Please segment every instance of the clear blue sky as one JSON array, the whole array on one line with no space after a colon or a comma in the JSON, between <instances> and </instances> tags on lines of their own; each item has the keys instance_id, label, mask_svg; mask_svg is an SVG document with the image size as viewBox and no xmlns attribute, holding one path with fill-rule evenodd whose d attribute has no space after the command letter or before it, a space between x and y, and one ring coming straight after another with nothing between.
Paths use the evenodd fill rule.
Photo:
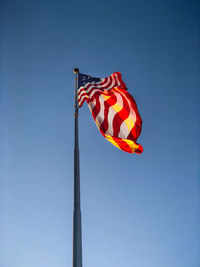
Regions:
<instances>
[{"instance_id":1,"label":"clear blue sky","mask_svg":"<svg viewBox=\"0 0 200 267\"><path fill-rule=\"evenodd\" d=\"M120 71L130 92L136 99L143 121L143 130L138 142L144 146L144 152L140 155L132 155L119 150L104 139L99 133L86 104L80 111L80 121L81 198L83 241L83 267L200 267L200 242L199 215L200 201L199 164L200 160L199 93L199 46L199 1L168 0L154 1L140 0L109 1L87 0L83 1L1 0L1 45L0 146L0 267L72 267L73 166L73 114L74 80L73 67L78 66L81 72L98 77L105 77L116 71Z\"/></svg>"}]
</instances>

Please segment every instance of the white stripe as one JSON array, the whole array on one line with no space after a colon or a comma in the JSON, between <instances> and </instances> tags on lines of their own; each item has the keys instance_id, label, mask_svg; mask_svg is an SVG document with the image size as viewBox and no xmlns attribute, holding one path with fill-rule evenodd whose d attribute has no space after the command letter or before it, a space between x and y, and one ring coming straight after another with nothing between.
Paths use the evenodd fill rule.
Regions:
<instances>
[{"instance_id":1,"label":"white stripe","mask_svg":"<svg viewBox=\"0 0 200 267\"><path fill-rule=\"evenodd\" d=\"M101 96L100 94L99 98L100 106L100 110L96 117L96 122L97 120L100 127L102 123L103 123L104 119L104 104L105 100L102 94Z\"/></svg>"},{"instance_id":2,"label":"white stripe","mask_svg":"<svg viewBox=\"0 0 200 267\"><path fill-rule=\"evenodd\" d=\"M129 130L124 120L120 127L120 131L118 135L119 139L120 138L126 139L134 126L130 129ZM127 98L125 94L121 92L127 101L128 102L130 111L128 119L132 121L135 126L136 118L136 114L131 105L131 103L129 99Z\"/></svg>"},{"instance_id":3,"label":"white stripe","mask_svg":"<svg viewBox=\"0 0 200 267\"><path fill-rule=\"evenodd\" d=\"M89 107L91 111L92 113L92 111L96 105L96 100L94 99L95 100L89 103L88 104Z\"/></svg>"},{"instance_id":4,"label":"white stripe","mask_svg":"<svg viewBox=\"0 0 200 267\"><path fill-rule=\"evenodd\" d=\"M120 86L121 84L118 78L118 74L116 72L115 75L117 83L117 86Z\"/></svg>"},{"instance_id":5,"label":"white stripe","mask_svg":"<svg viewBox=\"0 0 200 267\"><path fill-rule=\"evenodd\" d=\"M89 103L91 107L91 110L93 110L93 109L96 105L96 99L93 99L93 101Z\"/></svg>"},{"instance_id":6,"label":"white stripe","mask_svg":"<svg viewBox=\"0 0 200 267\"><path fill-rule=\"evenodd\" d=\"M134 126L130 129L129 130L125 122L126 121L123 121L120 127L120 131L118 135L119 138L126 139L128 136L130 132ZM128 118L132 121L134 121L134 119L130 113Z\"/></svg>"},{"instance_id":7,"label":"white stripe","mask_svg":"<svg viewBox=\"0 0 200 267\"><path fill-rule=\"evenodd\" d=\"M128 130L127 126L124 121L123 122L120 127L120 131L118 135L119 138L126 139L129 133Z\"/></svg>"},{"instance_id":8,"label":"white stripe","mask_svg":"<svg viewBox=\"0 0 200 267\"><path fill-rule=\"evenodd\" d=\"M113 136L113 120L115 116L123 107L123 100L120 94L119 93L115 93L116 98L117 96L117 100L116 104L117 104L121 107L119 111L117 112L114 110L112 106L109 107L108 116L108 129L106 134L111 135L109 136Z\"/></svg>"},{"instance_id":9,"label":"white stripe","mask_svg":"<svg viewBox=\"0 0 200 267\"><path fill-rule=\"evenodd\" d=\"M108 90L109 90L115 86L115 80L112 74L112 81L111 85L107 88L105 89Z\"/></svg>"}]
</instances>

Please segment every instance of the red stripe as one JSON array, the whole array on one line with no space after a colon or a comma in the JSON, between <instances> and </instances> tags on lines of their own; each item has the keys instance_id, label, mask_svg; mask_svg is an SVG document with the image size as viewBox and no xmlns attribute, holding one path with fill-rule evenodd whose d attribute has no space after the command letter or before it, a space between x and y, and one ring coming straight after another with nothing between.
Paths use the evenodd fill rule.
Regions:
<instances>
[{"instance_id":1,"label":"red stripe","mask_svg":"<svg viewBox=\"0 0 200 267\"><path fill-rule=\"evenodd\" d=\"M126 91L124 91L124 93L130 101L131 103L131 105L136 114L136 122L132 130L131 131L131 135L132 133L133 137L135 140L136 141L140 134L142 129L142 120L138 110L137 105L134 99L131 94L130 94Z\"/></svg>"},{"instance_id":2,"label":"red stripe","mask_svg":"<svg viewBox=\"0 0 200 267\"><path fill-rule=\"evenodd\" d=\"M101 93L100 92L97 96L96 94L95 101L96 99L96 104L92 110L92 115L95 121L96 121L96 117L98 114L100 110L100 104L99 97ZM91 102L91 100L88 100L88 102Z\"/></svg>"},{"instance_id":3,"label":"red stripe","mask_svg":"<svg viewBox=\"0 0 200 267\"><path fill-rule=\"evenodd\" d=\"M101 130L105 132L107 132L109 123L108 118L109 109L110 109L112 105L116 104L117 100L116 96L114 95L112 91L108 91L110 92L106 95L109 95L110 97L109 99L104 102L104 120L102 124L101 125Z\"/></svg>"},{"instance_id":4,"label":"red stripe","mask_svg":"<svg viewBox=\"0 0 200 267\"><path fill-rule=\"evenodd\" d=\"M139 154L143 152L143 148L142 145L139 144L139 146L137 150L135 150L135 153Z\"/></svg>"},{"instance_id":5,"label":"red stripe","mask_svg":"<svg viewBox=\"0 0 200 267\"><path fill-rule=\"evenodd\" d=\"M117 138L118 139L114 138L113 137L114 140L118 145L121 149L121 150L125 151L129 153L132 153L132 149L131 148L124 140Z\"/></svg>"},{"instance_id":6,"label":"red stripe","mask_svg":"<svg viewBox=\"0 0 200 267\"><path fill-rule=\"evenodd\" d=\"M119 134L121 125L125 119L126 120L129 116L130 112L130 108L128 103L124 96L120 92L115 90L116 89L113 89L114 93L119 93L122 98L123 102L122 110L117 113L116 114L113 120L113 136L115 137L119 137L118 134Z\"/></svg>"},{"instance_id":7,"label":"red stripe","mask_svg":"<svg viewBox=\"0 0 200 267\"><path fill-rule=\"evenodd\" d=\"M120 72L116 72L113 74L116 74L120 83L119 87L120 85L120 89L121 88L125 90L127 90L126 84L124 83L121 77L122 76Z\"/></svg>"}]
</instances>

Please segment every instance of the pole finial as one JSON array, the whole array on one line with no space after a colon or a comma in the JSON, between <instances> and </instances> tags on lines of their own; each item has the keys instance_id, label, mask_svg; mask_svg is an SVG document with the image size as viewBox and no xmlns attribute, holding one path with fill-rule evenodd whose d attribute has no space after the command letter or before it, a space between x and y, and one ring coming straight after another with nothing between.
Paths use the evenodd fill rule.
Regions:
<instances>
[{"instance_id":1,"label":"pole finial","mask_svg":"<svg viewBox=\"0 0 200 267\"><path fill-rule=\"evenodd\" d=\"M74 68L73 72L76 74L77 73L79 73L79 69L78 68Z\"/></svg>"}]
</instances>

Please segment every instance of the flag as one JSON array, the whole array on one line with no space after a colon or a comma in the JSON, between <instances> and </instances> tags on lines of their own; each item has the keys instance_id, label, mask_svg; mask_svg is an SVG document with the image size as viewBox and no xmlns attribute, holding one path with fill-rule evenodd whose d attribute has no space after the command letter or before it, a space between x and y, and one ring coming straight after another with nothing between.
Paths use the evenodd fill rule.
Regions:
<instances>
[{"instance_id":1,"label":"flag","mask_svg":"<svg viewBox=\"0 0 200 267\"><path fill-rule=\"evenodd\" d=\"M143 147L139 144L136 143L139 136L141 132L142 126L142 120L138 111L136 103L134 99L127 91L126 85L122 80L120 72L116 72L111 75L103 79L101 78L91 77L91 76L79 73L78 80L78 104L80 108L86 100L93 117L98 128L103 136L114 145L120 149L127 152L132 153L140 153L143 151Z\"/></svg>"}]
</instances>

